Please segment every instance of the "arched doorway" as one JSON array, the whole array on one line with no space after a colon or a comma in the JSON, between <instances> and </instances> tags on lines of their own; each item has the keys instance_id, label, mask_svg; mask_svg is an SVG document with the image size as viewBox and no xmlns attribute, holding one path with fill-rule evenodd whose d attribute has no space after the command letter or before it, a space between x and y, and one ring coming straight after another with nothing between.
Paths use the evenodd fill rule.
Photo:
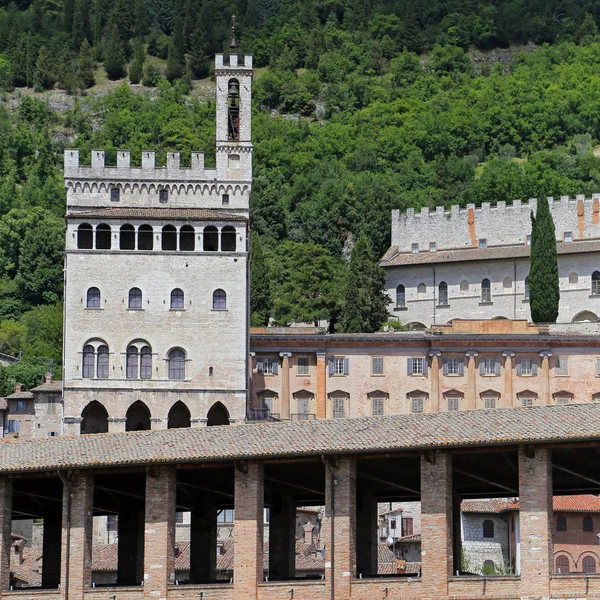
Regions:
<instances>
[{"instance_id":1,"label":"arched doorway","mask_svg":"<svg viewBox=\"0 0 600 600\"><path fill-rule=\"evenodd\" d=\"M229 417L229 413L222 403L216 402L210 409L207 416L207 426L211 426L230 425Z\"/></svg>"},{"instance_id":2,"label":"arched doorway","mask_svg":"<svg viewBox=\"0 0 600 600\"><path fill-rule=\"evenodd\" d=\"M129 408L126 414L126 431L136 431L149 430L151 429L150 420L150 412L147 406L142 401L135 401Z\"/></svg>"},{"instance_id":3,"label":"arched doorway","mask_svg":"<svg viewBox=\"0 0 600 600\"><path fill-rule=\"evenodd\" d=\"M91 401L84 409L82 413L82 418L80 432L81 434L85 434L108 433L108 414L104 406L100 403L96 401Z\"/></svg>"},{"instance_id":4,"label":"arched doorway","mask_svg":"<svg viewBox=\"0 0 600 600\"><path fill-rule=\"evenodd\" d=\"M191 416L188 408L182 401L178 401L171 408L168 415L168 428L189 428L191 425Z\"/></svg>"}]
</instances>

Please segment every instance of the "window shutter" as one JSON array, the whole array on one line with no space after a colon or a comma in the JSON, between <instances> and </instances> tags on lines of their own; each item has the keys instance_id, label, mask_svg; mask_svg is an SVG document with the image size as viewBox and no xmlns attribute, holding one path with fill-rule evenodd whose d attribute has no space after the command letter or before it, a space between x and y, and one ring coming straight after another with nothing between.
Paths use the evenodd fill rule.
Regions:
<instances>
[{"instance_id":1,"label":"window shutter","mask_svg":"<svg viewBox=\"0 0 600 600\"><path fill-rule=\"evenodd\" d=\"M532 367L531 371L532 375L536 376L537 374L537 361L535 360L533 361L532 362Z\"/></svg>"},{"instance_id":2,"label":"window shutter","mask_svg":"<svg viewBox=\"0 0 600 600\"><path fill-rule=\"evenodd\" d=\"M464 374L464 359L459 359L458 362L458 374L461 376L465 375Z\"/></svg>"},{"instance_id":3,"label":"window shutter","mask_svg":"<svg viewBox=\"0 0 600 600\"><path fill-rule=\"evenodd\" d=\"M343 362L344 375L348 375L349 373L349 359L344 357Z\"/></svg>"},{"instance_id":4,"label":"window shutter","mask_svg":"<svg viewBox=\"0 0 600 600\"><path fill-rule=\"evenodd\" d=\"M480 375L484 375L485 373L485 359L480 359L480 364L479 362L480 370Z\"/></svg>"},{"instance_id":5,"label":"window shutter","mask_svg":"<svg viewBox=\"0 0 600 600\"><path fill-rule=\"evenodd\" d=\"M408 375L412 375L413 373L413 363L412 358L407 358L407 373ZM599 367L598 367L600 370L600 360L599 358L598 363Z\"/></svg>"},{"instance_id":6,"label":"window shutter","mask_svg":"<svg viewBox=\"0 0 600 600\"><path fill-rule=\"evenodd\" d=\"M443 359L443 365L442 369L443 373L444 376L448 375L448 359Z\"/></svg>"},{"instance_id":7,"label":"window shutter","mask_svg":"<svg viewBox=\"0 0 600 600\"><path fill-rule=\"evenodd\" d=\"M428 361L427 357L424 357L423 362L423 376L427 376L428 366Z\"/></svg>"},{"instance_id":8,"label":"window shutter","mask_svg":"<svg viewBox=\"0 0 600 600\"><path fill-rule=\"evenodd\" d=\"M516 373L518 376L522 375L522 360L520 359L518 359L516 365Z\"/></svg>"},{"instance_id":9,"label":"window shutter","mask_svg":"<svg viewBox=\"0 0 600 600\"><path fill-rule=\"evenodd\" d=\"M257 371L258 373L262 373L263 371L263 360L261 359L257 359L256 366L257 364Z\"/></svg>"},{"instance_id":10,"label":"window shutter","mask_svg":"<svg viewBox=\"0 0 600 600\"><path fill-rule=\"evenodd\" d=\"M597 370L597 375L600 375L600 358L598 359L597 360L597 367L596 372Z\"/></svg>"},{"instance_id":11,"label":"window shutter","mask_svg":"<svg viewBox=\"0 0 600 600\"><path fill-rule=\"evenodd\" d=\"M278 363L277 359L274 359L272 363L272 371L273 375L277 375L278 373Z\"/></svg>"},{"instance_id":12,"label":"window shutter","mask_svg":"<svg viewBox=\"0 0 600 600\"><path fill-rule=\"evenodd\" d=\"M333 375L334 373L334 361L331 357L328 361L328 365L329 375Z\"/></svg>"},{"instance_id":13,"label":"window shutter","mask_svg":"<svg viewBox=\"0 0 600 600\"><path fill-rule=\"evenodd\" d=\"M498 359L494 359L494 372L496 375L500 375L500 367L501 369L500 360Z\"/></svg>"}]
</instances>

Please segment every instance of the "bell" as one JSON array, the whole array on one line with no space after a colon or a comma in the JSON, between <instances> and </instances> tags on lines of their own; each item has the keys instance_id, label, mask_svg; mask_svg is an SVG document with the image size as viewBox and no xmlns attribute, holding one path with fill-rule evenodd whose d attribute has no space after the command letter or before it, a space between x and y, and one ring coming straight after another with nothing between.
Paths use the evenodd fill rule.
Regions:
<instances>
[{"instance_id":1,"label":"bell","mask_svg":"<svg viewBox=\"0 0 600 600\"><path fill-rule=\"evenodd\" d=\"M233 34L230 40L229 48L231 49L235 49L238 48L238 41L235 35L236 34Z\"/></svg>"},{"instance_id":2,"label":"bell","mask_svg":"<svg viewBox=\"0 0 600 600\"><path fill-rule=\"evenodd\" d=\"M239 95L239 84L237 80L231 80L229 83L229 94L231 95L235 95L235 96Z\"/></svg>"}]
</instances>

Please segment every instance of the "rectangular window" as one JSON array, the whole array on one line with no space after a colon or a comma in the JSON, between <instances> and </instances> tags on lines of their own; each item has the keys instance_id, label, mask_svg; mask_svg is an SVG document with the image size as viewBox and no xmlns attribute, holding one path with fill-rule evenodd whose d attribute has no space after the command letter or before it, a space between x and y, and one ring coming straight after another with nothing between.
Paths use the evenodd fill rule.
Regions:
<instances>
[{"instance_id":1,"label":"rectangular window","mask_svg":"<svg viewBox=\"0 0 600 600\"><path fill-rule=\"evenodd\" d=\"M537 375L537 363L535 359L531 358L522 358L517 361L517 375L522 376L533 376Z\"/></svg>"},{"instance_id":2,"label":"rectangular window","mask_svg":"<svg viewBox=\"0 0 600 600\"><path fill-rule=\"evenodd\" d=\"M58 432L52 431L48 432L47 431L47 436L50 437L55 437L59 435Z\"/></svg>"},{"instance_id":3,"label":"rectangular window","mask_svg":"<svg viewBox=\"0 0 600 600\"><path fill-rule=\"evenodd\" d=\"M110 193L110 197L111 201L116 202L120 200L120 189L118 188L111 188Z\"/></svg>"},{"instance_id":4,"label":"rectangular window","mask_svg":"<svg viewBox=\"0 0 600 600\"><path fill-rule=\"evenodd\" d=\"M447 358L443 359L443 375L456 376L460 376L464 375L464 358L452 357L454 358Z\"/></svg>"},{"instance_id":5,"label":"rectangular window","mask_svg":"<svg viewBox=\"0 0 600 600\"><path fill-rule=\"evenodd\" d=\"M496 398L494 397L486 397L488 398L484 398L484 408L487 409L495 409L496 407Z\"/></svg>"},{"instance_id":6,"label":"rectangular window","mask_svg":"<svg viewBox=\"0 0 600 600\"><path fill-rule=\"evenodd\" d=\"M222 205L225 206L229 205L229 194L223 194L222 197Z\"/></svg>"},{"instance_id":7,"label":"rectangular window","mask_svg":"<svg viewBox=\"0 0 600 600\"><path fill-rule=\"evenodd\" d=\"M436 242L430 242L429 247L429 251L431 252L435 252L437 251L437 247Z\"/></svg>"},{"instance_id":8,"label":"rectangular window","mask_svg":"<svg viewBox=\"0 0 600 600\"><path fill-rule=\"evenodd\" d=\"M180 524L184 522L183 516L183 512L179 511L176 511L175 520L175 522Z\"/></svg>"},{"instance_id":9,"label":"rectangular window","mask_svg":"<svg viewBox=\"0 0 600 600\"><path fill-rule=\"evenodd\" d=\"M564 232L564 242L566 242L568 243L572 242L572 232L568 231L570 232Z\"/></svg>"},{"instance_id":10,"label":"rectangular window","mask_svg":"<svg viewBox=\"0 0 600 600\"><path fill-rule=\"evenodd\" d=\"M297 360L297 371L298 375L309 375L309 361L308 357L299 357Z\"/></svg>"},{"instance_id":11,"label":"rectangular window","mask_svg":"<svg viewBox=\"0 0 600 600\"><path fill-rule=\"evenodd\" d=\"M273 358L262 358L262 373L272 375L277 375L278 371L278 361Z\"/></svg>"},{"instance_id":12,"label":"rectangular window","mask_svg":"<svg viewBox=\"0 0 600 600\"><path fill-rule=\"evenodd\" d=\"M234 509L224 509L218 511L217 518L217 523L234 523Z\"/></svg>"},{"instance_id":13,"label":"rectangular window","mask_svg":"<svg viewBox=\"0 0 600 600\"><path fill-rule=\"evenodd\" d=\"M521 398L521 405L524 406L533 406L533 404L534 402L532 397L529 397L525 398Z\"/></svg>"},{"instance_id":14,"label":"rectangular window","mask_svg":"<svg viewBox=\"0 0 600 600\"><path fill-rule=\"evenodd\" d=\"M25 412L27 408L27 405L25 400L16 400L11 402L11 412Z\"/></svg>"},{"instance_id":15,"label":"rectangular window","mask_svg":"<svg viewBox=\"0 0 600 600\"><path fill-rule=\"evenodd\" d=\"M412 252L413 254L417 254L419 251L419 244L417 243L413 243L412 246Z\"/></svg>"},{"instance_id":16,"label":"rectangular window","mask_svg":"<svg viewBox=\"0 0 600 600\"><path fill-rule=\"evenodd\" d=\"M480 361L480 375L487 376L493 376L500 375L500 360L497 358L481 358Z\"/></svg>"},{"instance_id":17,"label":"rectangular window","mask_svg":"<svg viewBox=\"0 0 600 600\"><path fill-rule=\"evenodd\" d=\"M420 413L424 412L424 398L420 397L418 398L412 398L412 413Z\"/></svg>"},{"instance_id":18,"label":"rectangular window","mask_svg":"<svg viewBox=\"0 0 600 600\"><path fill-rule=\"evenodd\" d=\"M486 249L487 247L487 239L483 238L481 239L479 239L479 249Z\"/></svg>"},{"instance_id":19,"label":"rectangular window","mask_svg":"<svg viewBox=\"0 0 600 600\"><path fill-rule=\"evenodd\" d=\"M307 398L299 398L297 401L298 414L303 415L307 415L309 412L309 399Z\"/></svg>"},{"instance_id":20,"label":"rectangular window","mask_svg":"<svg viewBox=\"0 0 600 600\"><path fill-rule=\"evenodd\" d=\"M262 407L264 410L265 408L269 415L273 414L273 410L274 398L270 397L263 397L262 400Z\"/></svg>"},{"instance_id":21,"label":"rectangular window","mask_svg":"<svg viewBox=\"0 0 600 600\"><path fill-rule=\"evenodd\" d=\"M567 357L558 357L557 364L557 372L556 370L557 375L568 375L569 373L569 358Z\"/></svg>"},{"instance_id":22,"label":"rectangular window","mask_svg":"<svg viewBox=\"0 0 600 600\"><path fill-rule=\"evenodd\" d=\"M447 398L448 404L448 411L452 412L453 411L459 411L459 407L460 399L459 397L449 397Z\"/></svg>"},{"instance_id":23,"label":"rectangular window","mask_svg":"<svg viewBox=\"0 0 600 600\"><path fill-rule=\"evenodd\" d=\"M331 363L330 368L330 374L335 375L349 375L349 359L342 357L334 357Z\"/></svg>"},{"instance_id":24,"label":"rectangular window","mask_svg":"<svg viewBox=\"0 0 600 600\"><path fill-rule=\"evenodd\" d=\"M159 190L159 202L163 203L167 203L168 201L169 193L167 189L163 189Z\"/></svg>"},{"instance_id":25,"label":"rectangular window","mask_svg":"<svg viewBox=\"0 0 600 600\"><path fill-rule=\"evenodd\" d=\"M384 357L373 357L371 363L371 371L372 375L384 375Z\"/></svg>"},{"instance_id":26,"label":"rectangular window","mask_svg":"<svg viewBox=\"0 0 600 600\"><path fill-rule=\"evenodd\" d=\"M556 398L556 404L567 404L570 402L570 398L567 396L559 396L557 397Z\"/></svg>"},{"instance_id":27,"label":"rectangular window","mask_svg":"<svg viewBox=\"0 0 600 600\"><path fill-rule=\"evenodd\" d=\"M7 433L18 433L19 431L19 421L17 420L7 420L7 427L6 429Z\"/></svg>"},{"instance_id":28,"label":"rectangular window","mask_svg":"<svg viewBox=\"0 0 600 600\"><path fill-rule=\"evenodd\" d=\"M527 235L526 241L526 245L529 246L531 246L531 235Z\"/></svg>"},{"instance_id":29,"label":"rectangular window","mask_svg":"<svg viewBox=\"0 0 600 600\"><path fill-rule=\"evenodd\" d=\"M407 369L409 375L425 375L427 369L426 362L424 358L408 358L407 363Z\"/></svg>"},{"instance_id":30,"label":"rectangular window","mask_svg":"<svg viewBox=\"0 0 600 600\"><path fill-rule=\"evenodd\" d=\"M384 414L384 397L373 397L372 400L372 416L380 416Z\"/></svg>"},{"instance_id":31,"label":"rectangular window","mask_svg":"<svg viewBox=\"0 0 600 600\"><path fill-rule=\"evenodd\" d=\"M413 523L413 518L403 518L402 521L402 535L405 536L409 536L414 534Z\"/></svg>"},{"instance_id":32,"label":"rectangular window","mask_svg":"<svg viewBox=\"0 0 600 600\"><path fill-rule=\"evenodd\" d=\"M345 398L332 398L332 410L333 418L345 418Z\"/></svg>"}]
</instances>

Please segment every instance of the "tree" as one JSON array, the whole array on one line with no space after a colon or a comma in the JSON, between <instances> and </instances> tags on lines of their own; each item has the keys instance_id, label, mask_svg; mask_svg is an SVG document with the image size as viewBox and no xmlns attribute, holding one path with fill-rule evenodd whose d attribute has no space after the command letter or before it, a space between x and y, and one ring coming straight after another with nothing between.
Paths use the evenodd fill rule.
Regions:
<instances>
[{"instance_id":1,"label":"tree","mask_svg":"<svg viewBox=\"0 0 600 600\"><path fill-rule=\"evenodd\" d=\"M81 45L77 66L77 75L78 85L80 89L87 89L95 85L95 78L92 51L86 38Z\"/></svg>"},{"instance_id":2,"label":"tree","mask_svg":"<svg viewBox=\"0 0 600 600\"><path fill-rule=\"evenodd\" d=\"M385 293L385 273L375 260L367 236L361 234L352 250L344 295L343 305L340 320L341 331L348 333L372 333L380 330L381 326L388 318L387 307L390 298Z\"/></svg>"},{"instance_id":3,"label":"tree","mask_svg":"<svg viewBox=\"0 0 600 600\"><path fill-rule=\"evenodd\" d=\"M251 232L250 249L251 260L250 277L250 296L251 324L254 326L268 326L271 308L271 282L262 247L262 243L260 238L257 233Z\"/></svg>"},{"instance_id":4,"label":"tree","mask_svg":"<svg viewBox=\"0 0 600 600\"><path fill-rule=\"evenodd\" d=\"M107 73L109 79L114 80L121 79L126 75L126 71L125 67L126 59L118 29L115 25L112 25L108 37L105 50L105 54L104 67Z\"/></svg>"},{"instance_id":5,"label":"tree","mask_svg":"<svg viewBox=\"0 0 600 600\"><path fill-rule=\"evenodd\" d=\"M534 323L555 323L558 316L560 294L559 289L558 264L555 229L547 198L543 197L538 200L536 215L531 214L532 228L529 282L531 315Z\"/></svg>"},{"instance_id":6,"label":"tree","mask_svg":"<svg viewBox=\"0 0 600 600\"><path fill-rule=\"evenodd\" d=\"M129 79L132 84L139 84L143 76L143 67L145 59L145 54L142 39L138 37L134 43L134 56L133 61L129 69Z\"/></svg>"},{"instance_id":7,"label":"tree","mask_svg":"<svg viewBox=\"0 0 600 600\"><path fill-rule=\"evenodd\" d=\"M182 77L185 73L185 43L183 33L183 26L182 19L178 19L173 34L169 43L167 62L165 74L166 79L171 82Z\"/></svg>"},{"instance_id":8,"label":"tree","mask_svg":"<svg viewBox=\"0 0 600 600\"><path fill-rule=\"evenodd\" d=\"M84 39L90 41L92 37L89 0L76 0L74 7L72 38L72 45L73 49L79 49Z\"/></svg>"},{"instance_id":9,"label":"tree","mask_svg":"<svg viewBox=\"0 0 600 600\"><path fill-rule=\"evenodd\" d=\"M56 78L54 70L54 62L49 52L45 46L42 46L39 52L34 73L34 84L33 86L36 91L43 91L53 88L56 82Z\"/></svg>"}]
</instances>

